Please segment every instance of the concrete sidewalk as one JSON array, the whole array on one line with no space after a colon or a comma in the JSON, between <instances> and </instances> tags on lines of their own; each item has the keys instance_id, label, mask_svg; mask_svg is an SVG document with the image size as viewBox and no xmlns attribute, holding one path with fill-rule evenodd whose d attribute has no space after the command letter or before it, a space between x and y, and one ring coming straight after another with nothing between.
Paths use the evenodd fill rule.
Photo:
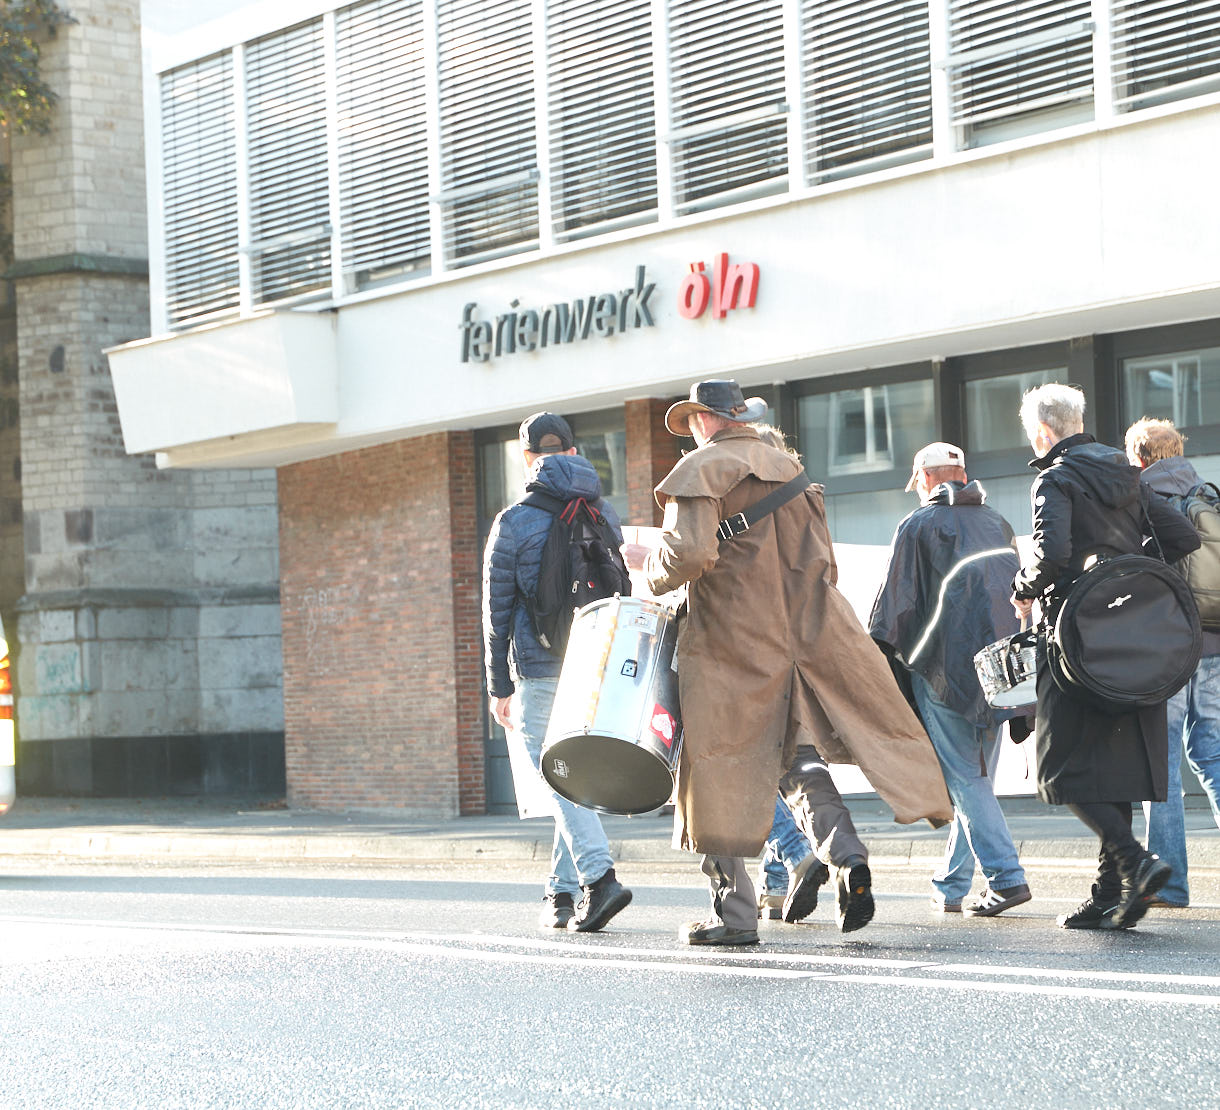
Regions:
<instances>
[{"instance_id":1,"label":"concrete sidewalk","mask_svg":"<svg viewBox=\"0 0 1220 1110\"><path fill-rule=\"evenodd\" d=\"M0 857L159 862L218 861L535 861L545 865L550 859L552 827L550 820L520 821L514 816L465 817L446 820L415 819L380 813L336 813L291 809L275 804L219 799L97 799L19 798L11 813L0 820ZM1094 868L1098 842L1064 808L1048 806L1029 796L1001 800L1023 862L1034 865ZM928 862L941 856L946 833L921 824L905 826L894 823L889 809L873 795L847 798L860 833L877 863ZM616 861L673 865L692 858L671 848L672 817L603 817ZM1220 869L1220 835L1209 809L1189 798L1186 818L1190 869ZM1143 834L1143 816L1136 815L1136 833Z\"/></svg>"}]
</instances>

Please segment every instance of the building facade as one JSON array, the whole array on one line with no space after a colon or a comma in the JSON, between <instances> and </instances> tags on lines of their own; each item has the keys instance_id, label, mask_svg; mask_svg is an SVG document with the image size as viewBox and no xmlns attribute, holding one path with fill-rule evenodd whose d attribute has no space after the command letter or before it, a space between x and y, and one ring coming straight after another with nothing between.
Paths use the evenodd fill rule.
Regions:
<instances>
[{"instance_id":1,"label":"building facade","mask_svg":"<svg viewBox=\"0 0 1220 1110\"><path fill-rule=\"evenodd\" d=\"M731 376L766 399L825 491L836 541L883 545L914 502L902 491L914 450L933 438L961 442L971 470L1019 532L1028 526L1029 453L1015 414L1022 391L1043 381L1073 381L1089 394L1089 430L1112 443L1142 414L1174 417L1203 476L1220 478L1220 225L1212 198L1220 163L1220 12L1211 3L1116 0L737 0L403 0L226 2L145 5L144 110L149 202L150 338L108 352L126 448L172 476L271 467L277 473L286 778L291 802L448 815L496 809L512 802L501 741L485 719L478 623L480 547L493 515L521 489L516 422L541 407L566 413L626 521L654 523L651 490L681 446L660 427L665 405L698 378Z\"/></svg>"}]
</instances>

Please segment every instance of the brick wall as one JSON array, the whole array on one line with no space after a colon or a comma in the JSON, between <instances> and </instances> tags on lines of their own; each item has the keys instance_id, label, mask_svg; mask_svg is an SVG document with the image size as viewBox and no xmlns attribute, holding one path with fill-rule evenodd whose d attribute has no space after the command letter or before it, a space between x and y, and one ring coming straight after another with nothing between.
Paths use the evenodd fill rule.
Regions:
<instances>
[{"instance_id":1,"label":"brick wall","mask_svg":"<svg viewBox=\"0 0 1220 1110\"><path fill-rule=\"evenodd\" d=\"M294 805L323 808L396 810L409 814L445 817L483 810L481 719L477 594L478 580L473 441L471 435L442 433L288 466L279 470L281 590L284 669L285 745L289 801Z\"/></svg>"},{"instance_id":2,"label":"brick wall","mask_svg":"<svg viewBox=\"0 0 1220 1110\"><path fill-rule=\"evenodd\" d=\"M484 730L484 686L482 660L481 605L481 552L478 541L476 463L473 433L460 433L449 436L450 529L454 626L456 737L461 814L480 814L486 812Z\"/></svg>"},{"instance_id":3,"label":"brick wall","mask_svg":"<svg viewBox=\"0 0 1220 1110\"><path fill-rule=\"evenodd\" d=\"M681 457L682 441L667 431L664 422L665 413L674 400L651 398L625 402L625 417L629 506L629 523L640 525L660 525L663 512L656 504L652 491Z\"/></svg>"}]
</instances>

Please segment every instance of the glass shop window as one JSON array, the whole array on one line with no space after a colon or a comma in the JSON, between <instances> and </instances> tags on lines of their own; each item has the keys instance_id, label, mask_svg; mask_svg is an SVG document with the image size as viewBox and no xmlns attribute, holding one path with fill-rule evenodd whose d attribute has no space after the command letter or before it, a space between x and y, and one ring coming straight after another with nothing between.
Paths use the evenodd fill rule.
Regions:
<instances>
[{"instance_id":1,"label":"glass shop window","mask_svg":"<svg viewBox=\"0 0 1220 1110\"><path fill-rule=\"evenodd\" d=\"M796 399L798 445L811 478L825 485L825 501L832 538L839 543L864 544L888 544L899 521L917 505L912 495L902 493L915 451L936 438L933 385L930 378L807 395Z\"/></svg>"},{"instance_id":2,"label":"glass shop window","mask_svg":"<svg viewBox=\"0 0 1220 1110\"><path fill-rule=\"evenodd\" d=\"M621 411L611 414L587 414L569 418L578 452L594 466L600 476L603 496L614 508L622 520L626 520L628 502L625 425ZM504 428L495 439L484 442L479 450L479 510L482 534L486 535L496 514L525 495L526 479L521 448L516 429Z\"/></svg>"},{"instance_id":3,"label":"glass shop window","mask_svg":"<svg viewBox=\"0 0 1220 1110\"><path fill-rule=\"evenodd\" d=\"M1021 398L1029 389L1050 383L1067 383L1069 375L1065 366L1036 371L1028 371L965 381L966 443L962 445L967 452L994 451L1029 447L1019 415Z\"/></svg>"},{"instance_id":4,"label":"glass shop window","mask_svg":"<svg viewBox=\"0 0 1220 1110\"><path fill-rule=\"evenodd\" d=\"M935 428L931 380L888 384L805 396L798 400L798 426L803 453L810 473L823 482L831 477L886 471L907 466L915 451L928 442L929 429Z\"/></svg>"},{"instance_id":5,"label":"glass shop window","mask_svg":"<svg viewBox=\"0 0 1220 1110\"><path fill-rule=\"evenodd\" d=\"M1210 348L1122 360L1122 377L1125 426L1144 416L1171 419L1179 429L1220 424L1220 348Z\"/></svg>"}]
</instances>

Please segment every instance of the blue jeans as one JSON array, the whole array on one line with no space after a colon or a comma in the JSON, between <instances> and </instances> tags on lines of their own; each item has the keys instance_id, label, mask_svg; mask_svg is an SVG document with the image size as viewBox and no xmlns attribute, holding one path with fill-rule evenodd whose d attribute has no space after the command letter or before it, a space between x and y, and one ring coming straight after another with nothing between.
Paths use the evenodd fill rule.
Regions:
<instances>
[{"instance_id":1,"label":"blue jeans","mask_svg":"<svg viewBox=\"0 0 1220 1110\"><path fill-rule=\"evenodd\" d=\"M787 894L790 871L813 850L807 839L800 830L783 800L777 797L772 828L764 849L763 864L765 892L772 894Z\"/></svg>"},{"instance_id":2,"label":"blue jeans","mask_svg":"<svg viewBox=\"0 0 1220 1110\"><path fill-rule=\"evenodd\" d=\"M946 901L959 902L970 892L976 860L992 890L1024 885L1026 879L1002 811L994 793L992 778L999 755L1000 739L999 729L978 727L937 700L926 680L916 672L910 674L918 708L943 771L948 792L954 807L954 817L942 864L933 875L932 884Z\"/></svg>"},{"instance_id":3,"label":"blue jeans","mask_svg":"<svg viewBox=\"0 0 1220 1110\"><path fill-rule=\"evenodd\" d=\"M1174 873L1159 894L1168 901L1188 905L1189 895L1183 800L1178 743L1180 737L1190 767L1198 777L1208 797L1216 823L1220 827L1220 655L1203 656L1195 673L1185 687L1168 701L1169 769L1167 801L1163 803L1144 802L1148 833L1148 848L1172 867Z\"/></svg>"},{"instance_id":4,"label":"blue jeans","mask_svg":"<svg viewBox=\"0 0 1220 1110\"><path fill-rule=\"evenodd\" d=\"M587 886L603 876L613 865L607 839L598 815L552 792L555 826L550 875L546 885L547 892L579 895L581 886ZM517 681L521 718L520 731L533 764L540 774L540 755L557 687L557 679L524 678Z\"/></svg>"}]
</instances>

